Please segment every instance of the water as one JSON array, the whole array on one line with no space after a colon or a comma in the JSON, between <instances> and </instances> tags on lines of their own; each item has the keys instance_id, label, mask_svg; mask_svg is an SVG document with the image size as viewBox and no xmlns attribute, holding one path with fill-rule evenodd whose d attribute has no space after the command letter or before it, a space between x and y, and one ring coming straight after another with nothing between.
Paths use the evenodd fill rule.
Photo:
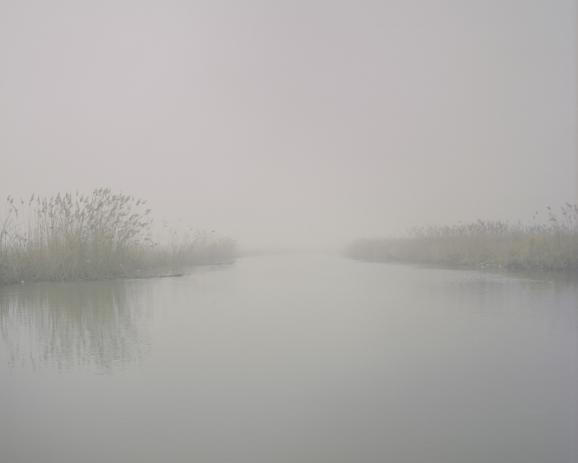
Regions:
<instances>
[{"instance_id":1,"label":"water","mask_svg":"<svg viewBox=\"0 0 578 463\"><path fill-rule=\"evenodd\" d=\"M246 258L231 267L207 268L183 278L76 283L27 284L0 289L0 463L262 462L521 463L576 463L578 455L578 285L562 281L358 262L325 255Z\"/></svg>"}]
</instances>

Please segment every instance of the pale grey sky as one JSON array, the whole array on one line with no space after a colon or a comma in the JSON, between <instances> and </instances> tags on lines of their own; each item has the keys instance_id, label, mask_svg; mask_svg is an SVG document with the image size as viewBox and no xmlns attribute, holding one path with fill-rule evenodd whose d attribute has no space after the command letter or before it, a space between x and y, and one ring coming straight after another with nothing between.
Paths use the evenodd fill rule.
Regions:
<instances>
[{"instance_id":1,"label":"pale grey sky","mask_svg":"<svg viewBox=\"0 0 578 463\"><path fill-rule=\"evenodd\" d=\"M245 245L338 243L356 237L397 233L412 225L484 218L528 219L536 209L576 200L577 102L576 4L573 0L255 1L14 1L0 1L0 195L24 195L107 186L147 198L158 215L200 228L213 228L239 239Z\"/></svg>"}]
</instances>

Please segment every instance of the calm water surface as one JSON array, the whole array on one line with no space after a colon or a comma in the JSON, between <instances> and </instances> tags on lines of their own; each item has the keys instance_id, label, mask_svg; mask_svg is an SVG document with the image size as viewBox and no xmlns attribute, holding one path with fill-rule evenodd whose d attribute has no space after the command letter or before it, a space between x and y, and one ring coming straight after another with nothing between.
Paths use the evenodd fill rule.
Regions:
<instances>
[{"instance_id":1,"label":"calm water surface","mask_svg":"<svg viewBox=\"0 0 578 463\"><path fill-rule=\"evenodd\" d=\"M343 463L577 463L578 454L578 285L572 282L356 262L329 256L302 255L247 258L230 267L204 269L184 278L104 282L27 284L0 289L0 463L50 463L246 462Z\"/></svg>"}]
</instances>

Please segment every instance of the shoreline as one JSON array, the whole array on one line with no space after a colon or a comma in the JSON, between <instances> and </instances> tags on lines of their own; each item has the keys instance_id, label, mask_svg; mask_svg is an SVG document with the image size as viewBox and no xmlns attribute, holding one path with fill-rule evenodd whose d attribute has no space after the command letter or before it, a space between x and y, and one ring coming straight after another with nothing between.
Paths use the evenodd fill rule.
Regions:
<instances>
[{"instance_id":1,"label":"shoreline","mask_svg":"<svg viewBox=\"0 0 578 463\"><path fill-rule=\"evenodd\" d=\"M4 288L14 287L23 285L49 283L75 283L94 282L115 281L138 280L154 279L177 278L184 277L193 273L195 269L199 268L216 267L225 267L235 264L235 260L228 262L202 263L191 265L185 270L151 273L133 273L124 275L96 277L92 278L56 278L52 279L48 278L33 279L7 282L0 282L0 291Z\"/></svg>"},{"instance_id":2,"label":"shoreline","mask_svg":"<svg viewBox=\"0 0 578 463\"><path fill-rule=\"evenodd\" d=\"M548 279L573 281L578 283L578 269L573 268L569 269L525 268L519 268L488 264L470 265L464 264L435 263L431 262L394 259L374 259L359 257L355 257L344 254L344 257L354 262L374 264L396 265L414 267L425 269L454 271L473 272L506 276L513 276L526 278L543 280Z\"/></svg>"}]
</instances>

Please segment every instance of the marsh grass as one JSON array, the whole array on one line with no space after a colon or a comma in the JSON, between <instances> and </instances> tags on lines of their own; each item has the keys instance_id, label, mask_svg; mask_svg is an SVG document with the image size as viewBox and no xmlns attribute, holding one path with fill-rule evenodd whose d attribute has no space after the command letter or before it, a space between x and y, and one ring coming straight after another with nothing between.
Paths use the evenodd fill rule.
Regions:
<instances>
[{"instance_id":1,"label":"marsh grass","mask_svg":"<svg viewBox=\"0 0 578 463\"><path fill-rule=\"evenodd\" d=\"M0 284L27 281L117 278L130 276L153 275L159 272L176 271L190 265L231 261L235 256L235 242L229 239L214 237L199 233L177 243L161 243L153 241L151 237L152 222L151 211L144 200L128 195L113 193L109 188L99 188L88 194L59 194L47 197L32 195L28 201L7 197L4 217L0 216Z\"/></svg>"},{"instance_id":2,"label":"marsh grass","mask_svg":"<svg viewBox=\"0 0 578 463\"><path fill-rule=\"evenodd\" d=\"M450 226L435 226L413 229L406 238L388 239L368 239L358 240L350 244L346 250L346 256L360 260L402 262L453 267L486 268L517 270L563 271L568 272L578 271L578 206L566 203L557 213L547 207L546 220L542 223L534 223L530 225L508 223L497 221L478 221L473 223Z\"/></svg>"}]
</instances>

